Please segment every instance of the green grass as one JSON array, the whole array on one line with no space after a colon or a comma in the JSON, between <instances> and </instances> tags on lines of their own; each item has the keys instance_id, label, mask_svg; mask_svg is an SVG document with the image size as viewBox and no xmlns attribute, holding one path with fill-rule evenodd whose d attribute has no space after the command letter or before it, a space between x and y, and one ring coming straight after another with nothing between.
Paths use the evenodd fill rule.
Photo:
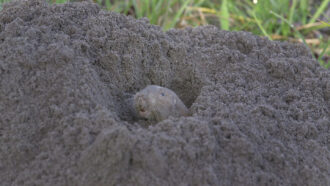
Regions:
<instances>
[{"instance_id":1,"label":"green grass","mask_svg":"<svg viewBox=\"0 0 330 186\"><path fill-rule=\"evenodd\" d=\"M2 9L2 4L8 2L12 1L10 0L0 0L0 9Z\"/></svg>"},{"instance_id":2,"label":"green grass","mask_svg":"<svg viewBox=\"0 0 330 186\"><path fill-rule=\"evenodd\" d=\"M221 26L221 29L225 30L229 30L229 24L230 26L229 17L230 19L229 11L228 0L223 0L221 4L221 8L219 12L218 10L217 16L218 15Z\"/></svg>"},{"instance_id":3,"label":"green grass","mask_svg":"<svg viewBox=\"0 0 330 186\"><path fill-rule=\"evenodd\" d=\"M291 42L301 42L308 46L313 52L314 56L323 67L329 68L330 64L329 60L330 56L329 41L329 36L320 30L323 29L330 29L329 18L323 16L329 5L330 0L323 0L312 2L314 0L260 0L255 5L252 0L93 0L98 3L105 9L133 16L137 18L147 17L151 24L155 24L161 26L165 31L171 28L183 28L189 26L197 26L211 24L215 25L224 30L235 31L248 31L254 34L267 37L271 40L285 40ZM67 2L70 0L47 0L53 3L62 3ZM0 5L5 2L10 0L0 0Z\"/></svg>"}]
</instances>

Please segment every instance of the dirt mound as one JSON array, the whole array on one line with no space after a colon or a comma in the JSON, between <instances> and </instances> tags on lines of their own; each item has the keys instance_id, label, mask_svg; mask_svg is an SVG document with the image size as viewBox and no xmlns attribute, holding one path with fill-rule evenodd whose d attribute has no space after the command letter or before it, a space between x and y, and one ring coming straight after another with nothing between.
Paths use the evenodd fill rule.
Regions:
<instances>
[{"instance_id":1,"label":"dirt mound","mask_svg":"<svg viewBox=\"0 0 330 186\"><path fill-rule=\"evenodd\" d=\"M226 32L210 26L163 32L159 26L150 25L146 19L139 20L102 10L95 4L85 2L50 6L42 1L31 0L12 3L4 6L0 16L0 185L330 185L330 72L321 68L304 46L272 41L243 32ZM151 83L173 89L194 114L189 117L170 118L151 126L146 126L133 115L130 98L138 91Z\"/></svg>"}]
</instances>

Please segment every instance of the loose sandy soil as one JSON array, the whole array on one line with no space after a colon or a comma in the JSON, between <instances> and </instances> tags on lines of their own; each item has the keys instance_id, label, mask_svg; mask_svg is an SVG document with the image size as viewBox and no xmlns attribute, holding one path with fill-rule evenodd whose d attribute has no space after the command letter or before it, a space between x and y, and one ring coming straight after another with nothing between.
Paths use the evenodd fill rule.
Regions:
<instances>
[{"instance_id":1,"label":"loose sandy soil","mask_svg":"<svg viewBox=\"0 0 330 186\"><path fill-rule=\"evenodd\" d=\"M321 68L305 46L267 40L245 32L226 32L210 26L163 32L159 26L150 25L146 19L139 20L102 10L94 3L77 3L51 6L40 1L30 0L4 6L0 14L0 185L153 185L178 185L182 186L205 185L309 185L313 186L330 185L330 71ZM150 83L173 89L194 114L188 117L172 117L151 126L135 117L131 105L131 97Z\"/></svg>"}]
</instances>

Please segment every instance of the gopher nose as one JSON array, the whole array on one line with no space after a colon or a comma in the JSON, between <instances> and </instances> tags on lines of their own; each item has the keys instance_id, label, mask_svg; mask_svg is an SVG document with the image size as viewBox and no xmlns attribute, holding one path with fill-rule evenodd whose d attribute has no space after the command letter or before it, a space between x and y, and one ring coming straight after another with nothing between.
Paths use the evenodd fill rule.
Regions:
<instances>
[{"instance_id":1,"label":"gopher nose","mask_svg":"<svg viewBox=\"0 0 330 186\"><path fill-rule=\"evenodd\" d=\"M143 95L139 95L137 98L137 106L138 110L142 111L140 112L145 112L147 104L146 105L146 101Z\"/></svg>"}]
</instances>

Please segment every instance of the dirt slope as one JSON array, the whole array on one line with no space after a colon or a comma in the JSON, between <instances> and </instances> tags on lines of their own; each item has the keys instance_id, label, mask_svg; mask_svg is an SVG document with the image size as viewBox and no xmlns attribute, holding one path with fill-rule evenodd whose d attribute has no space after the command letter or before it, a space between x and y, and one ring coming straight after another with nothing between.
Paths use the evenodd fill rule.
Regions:
<instances>
[{"instance_id":1,"label":"dirt slope","mask_svg":"<svg viewBox=\"0 0 330 186\"><path fill-rule=\"evenodd\" d=\"M210 26L163 32L160 27L149 24L147 20L138 20L118 14L103 11L94 3L76 3L60 5L49 5L41 1L29 0L6 5L0 13L0 185L186 185L310 185L317 186L330 184L330 71L322 69L304 46L272 41L243 32L226 32ZM131 96L150 83L169 88L176 92L193 113L191 117L171 118L150 126L134 117L131 105Z\"/></svg>"}]
</instances>

